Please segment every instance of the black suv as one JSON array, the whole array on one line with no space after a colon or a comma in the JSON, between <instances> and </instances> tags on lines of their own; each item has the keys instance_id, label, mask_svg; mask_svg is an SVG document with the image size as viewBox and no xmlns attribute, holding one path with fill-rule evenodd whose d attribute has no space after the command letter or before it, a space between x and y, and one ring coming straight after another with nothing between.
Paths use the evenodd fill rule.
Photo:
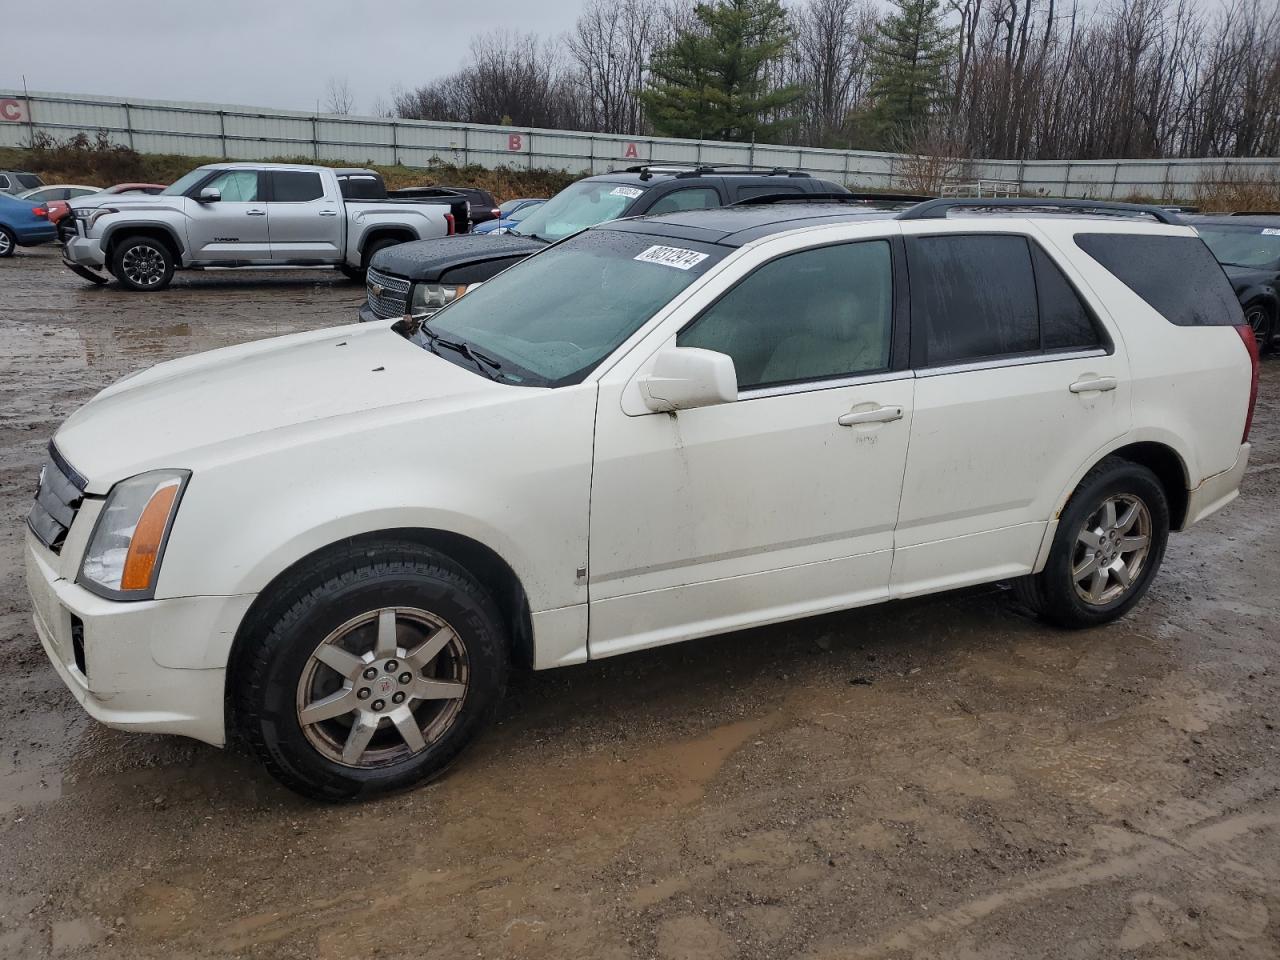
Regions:
<instances>
[{"instance_id":1,"label":"black suv","mask_svg":"<svg viewBox=\"0 0 1280 960\"><path fill-rule=\"evenodd\" d=\"M409 314L427 316L458 297L468 285L486 280L552 242L602 222L623 218L726 206L759 197L779 195L848 194L844 187L803 172L720 166L682 166L653 164L586 178L567 187L503 235L471 235L403 243L379 252L372 260L367 277L367 302L360 312L360 320L388 319Z\"/></svg>"},{"instance_id":2,"label":"black suv","mask_svg":"<svg viewBox=\"0 0 1280 960\"><path fill-rule=\"evenodd\" d=\"M1239 299L1246 318L1253 329L1260 351L1265 352L1271 348L1280 320L1280 212L1185 217L1194 226L1222 266Z\"/></svg>"}]
</instances>

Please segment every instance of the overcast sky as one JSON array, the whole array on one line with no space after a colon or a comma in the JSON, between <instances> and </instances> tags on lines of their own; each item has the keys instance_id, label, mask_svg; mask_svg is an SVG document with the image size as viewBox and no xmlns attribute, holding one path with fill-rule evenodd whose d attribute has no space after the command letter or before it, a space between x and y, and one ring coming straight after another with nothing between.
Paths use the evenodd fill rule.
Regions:
<instances>
[{"instance_id":1,"label":"overcast sky","mask_svg":"<svg viewBox=\"0 0 1280 960\"><path fill-rule=\"evenodd\" d=\"M573 26L583 0L380 0L376 4L351 0L114 0L62 0L45 10L16 0L0 0L0 78L0 88L21 88L23 74L30 90L229 103L314 110L330 76L346 77L360 113L370 112L377 97L388 102L395 86L410 88L456 69L465 63L468 43L474 34L500 28L555 36ZM20 12L37 18L31 29L22 29Z\"/></svg>"}]
</instances>

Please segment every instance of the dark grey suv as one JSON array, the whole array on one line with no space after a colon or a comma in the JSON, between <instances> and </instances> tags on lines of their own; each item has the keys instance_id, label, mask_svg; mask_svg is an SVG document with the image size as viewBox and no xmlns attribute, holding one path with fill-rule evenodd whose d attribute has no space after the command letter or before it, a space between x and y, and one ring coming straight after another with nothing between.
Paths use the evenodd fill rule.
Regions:
<instances>
[{"instance_id":1,"label":"dark grey suv","mask_svg":"<svg viewBox=\"0 0 1280 960\"><path fill-rule=\"evenodd\" d=\"M367 301L360 311L360 320L388 319L405 315L428 316L460 295L468 285L484 281L549 244L598 223L623 218L720 207L763 196L849 193L843 186L802 172L722 166L686 166L651 164L586 178L571 184L504 235L469 235L400 244L380 252L372 259L367 278Z\"/></svg>"}]
</instances>

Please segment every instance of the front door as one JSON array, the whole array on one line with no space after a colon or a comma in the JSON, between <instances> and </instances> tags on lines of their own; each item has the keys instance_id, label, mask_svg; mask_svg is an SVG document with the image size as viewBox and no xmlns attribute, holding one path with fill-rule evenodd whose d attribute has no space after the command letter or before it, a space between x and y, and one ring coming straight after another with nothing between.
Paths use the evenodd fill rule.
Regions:
<instances>
[{"instance_id":1,"label":"front door","mask_svg":"<svg viewBox=\"0 0 1280 960\"><path fill-rule=\"evenodd\" d=\"M246 169L227 169L201 185L196 194L211 188L219 191L222 199L212 202L201 202L193 197L185 200L188 217L187 233L189 258L194 262L216 264L248 261L269 262L270 244L267 205L265 201L265 173Z\"/></svg>"},{"instance_id":2,"label":"front door","mask_svg":"<svg viewBox=\"0 0 1280 960\"><path fill-rule=\"evenodd\" d=\"M281 263L333 263L342 260L344 222L342 203L333 186L326 187L320 173L309 171L271 171L270 176L272 189L267 207L270 225L272 260Z\"/></svg>"},{"instance_id":3,"label":"front door","mask_svg":"<svg viewBox=\"0 0 1280 960\"><path fill-rule=\"evenodd\" d=\"M1104 325L1101 306L1092 307L1067 274L1069 263L1058 263L1036 237L1012 232L1000 235L951 233L906 237L911 290L913 360L917 373L915 410L895 546L893 595L906 596L1031 573L1066 488L1098 451L1129 428L1130 388L1127 361ZM938 230L927 223L911 230Z\"/></svg>"},{"instance_id":4,"label":"front door","mask_svg":"<svg viewBox=\"0 0 1280 960\"><path fill-rule=\"evenodd\" d=\"M894 349L895 308L892 247L885 239L806 249L773 259L757 268L681 331L675 344L724 352L734 360L740 388L738 401L671 414L628 415L615 391L602 387L597 418L589 555L590 653L595 657L883 599L888 591L893 536L913 407L913 380Z\"/></svg>"}]
</instances>

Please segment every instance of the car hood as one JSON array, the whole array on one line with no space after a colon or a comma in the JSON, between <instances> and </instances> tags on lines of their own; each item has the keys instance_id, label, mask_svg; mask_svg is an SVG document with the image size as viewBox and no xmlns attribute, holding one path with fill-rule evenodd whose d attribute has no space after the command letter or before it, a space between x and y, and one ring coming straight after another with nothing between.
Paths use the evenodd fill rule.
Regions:
<instances>
[{"instance_id":1,"label":"car hood","mask_svg":"<svg viewBox=\"0 0 1280 960\"><path fill-rule=\"evenodd\" d=\"M130 209L150 210L171 207L181 203L183 197L170 195L126 194L91 194L68 201L72 209L90 209L107 206L123 210Z\"/></svg>"},{"instance_id":2,"label":"car hood","mask_svg":"<svg viewBox=\"0 0 1280 960\"><path fill-rule=\"evenodd\" d=\"M499 384L421 349L380 323L326 329L225 348L161 364L114 383L73 414L56 433L53 443L68 462L88 480L87 493L104 494L117 481L154 468L192 468L248 456L261 447L274 449L298 439L363 428L392 409L421 416L424 405L434 405L442 411L505 398L516 388Z\"/></svg>"},{"instance_id":3,"label":"car hood","mask_svg":"<svg viewBox=\"0 0 1280 960\"><path fill-rule=\"evenodd\" d=\"M1275 270L1262 269L1251 267L1224 265L1224 270L1234 289L1238 292L1254 285L1272 283L1276 282L1277 274Z\"/></svg>"},{"instance_id":4,"label":"car hood","mask_svg":"<svg viewBox=\"0 0 1280 960\"><path fill-rule=\"evenodd\" d=\"M534 254L546 248L547 243L533 238L510 234L496 236L485 234L467 234L460 236L402 243L384 249L374 256L370 266L380 271L414 280L435 281L445 271L472 264Z\"/></svg>"}]
</instances>

